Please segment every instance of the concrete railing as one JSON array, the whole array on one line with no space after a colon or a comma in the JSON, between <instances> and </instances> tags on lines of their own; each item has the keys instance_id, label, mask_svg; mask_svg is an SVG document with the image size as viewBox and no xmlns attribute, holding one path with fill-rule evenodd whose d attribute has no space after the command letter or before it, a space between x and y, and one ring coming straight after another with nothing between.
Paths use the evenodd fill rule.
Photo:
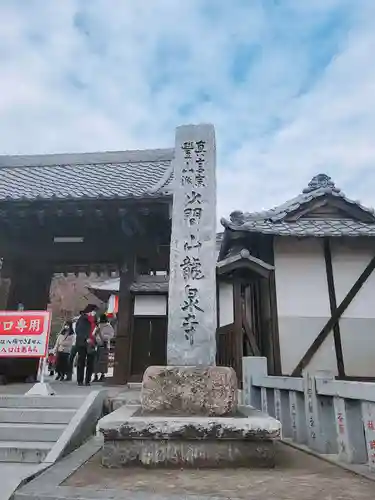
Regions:
<instances>
[{"instance_id":1,"label":"concrete railing","mask_svg":"<svg viewBox=\"0 0 375 500\"><path fill-rule=\"evenodd\" d=\"M336 455L339 461L349 464L368 464L370 471L375 472L375 383L340 381L335 380L333 375L326 372L305 372L302 378L282 376L268 376L266 358L258 357L243 357L243 399L245 404L257 408L281 421L283 438L289 438L298 444L303 445L320 454Z\"/></svg>"}]
</instances>

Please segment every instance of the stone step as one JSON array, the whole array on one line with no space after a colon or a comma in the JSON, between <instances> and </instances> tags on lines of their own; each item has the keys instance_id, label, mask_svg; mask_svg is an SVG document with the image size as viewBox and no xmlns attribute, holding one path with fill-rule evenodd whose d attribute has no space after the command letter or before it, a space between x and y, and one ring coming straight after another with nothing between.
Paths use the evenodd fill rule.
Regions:
<instances>
[{"instance_id":1,"label":"stone step","mask_svg":"<svg viewBox=\"0 0 375 500\"><path fill-rule=\"evenodd\" d=\"M5 441L40 442L56 442L59 438L66 427L66 425L60 424L41 424L19 423L15 424L7 423L0 423L0 441L7 442Z\"/></svg>"},{"instance_id":2,"label":"stone step","mask_svg":"<svg viewBox=\"0 0 375 500\"><path fill-rule=\"evenodd\" d=\"M130 390L134 390L137 391L137 390L141 391L142 387L142 383L128 383L128 386Z\"/></svg>"},{"instance_id":3,"label":"stone step","mask_svg":"<svg viewBox=\"0 0 375 500\"><path fill-rule=\"evenodd\" d=\"M44 409L36 408L0 408L0 423L27 423L44 424L48 423L63 424L68 424L75 414L77 409L71 409L49 408Z\"/></svg>"},{"instance_id":4,"label":"stone step","mask_svg":"<svg viewBox=\"0 0 375 500\"><path fill-rule=\"evenodd\" d=\"M41 463L46 457L54 443L40 442L23 442L15 441L13 442L9 441L7 442L0 442L0 462L37 463Z\"/></svg>"},{"instance_id":5,"label":"stone step","mask_svg":"<svg viewBox=\"0 0 375 500\"><path fill-rule=\"evenodd\" d=\"M0 408L43 408L76 409L80 407L84 400L84 396L56 396L58 395L50 396L37 396L15 395L0 395Z\"/></svg>"},{"instance_id":6,"label":"stone step","mask_svg":"<svg viewBox=\"0 0 375 500\"><path fill-rule=\"evenodd\" d=\"M111 411L114 411L124 405L139 405L141 401L141 392L139 391L132 391L128 390L121 393L119 394L115 397L111 399Z\"/></svg>"}]
</instances>

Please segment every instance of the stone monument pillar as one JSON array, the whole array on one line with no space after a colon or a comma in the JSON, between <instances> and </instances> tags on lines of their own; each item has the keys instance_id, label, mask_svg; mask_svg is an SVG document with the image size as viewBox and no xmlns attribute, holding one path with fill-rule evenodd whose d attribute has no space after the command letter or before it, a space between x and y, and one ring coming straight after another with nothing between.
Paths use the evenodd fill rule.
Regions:
<instances>
[{"instance_id":1,"label":"stone monument pillar","mask_svg":"<svg viewBox=\"0 0 375 500\"><path fill-rule=\"evenodd\" d=\"M148 466L193 467L241 466L252 464L267 466L274 466L273 441L280 437L280 423L269 417L261 418L254 408L240 409L237 404L237 377L232 367L215 366L216 348L216 200L215 165L215 136L213 125L190 125L177 128L174 167L174 190L170 260L169 305L167 347L168 366L149 366L143 376L140 407L124 406L100 420L99 429L105 435L101 463L109 468L138 463Z\"/></svg>"},{"instance_id":2,"label":"stone monument pillar","mask_svg":"<svg viewBox=\"0 0 375 500\"><path fill-rule=\"evenodd\" d=\"M169 302L168 313L167 358L168 367L149 367L144 374L142 388L142 409L146 412L172 412L180 414L194 414L215 415L234 414L237 406L237 381L235 371L230 367L215 367L217 318L216 303L216 182L215 133L213 125L184 125L177 128L176 135L174 167L174 188L170 258Z\"/></svg>"},{"instance_id":3,"label":"stone monument pillar","mask_svg":"<svg viewBox=\"0 0 375 500\"><path fill-rule=\"evenodd\" d=\"M217 315L216 310L216 164L215 133L213 125L189 125L178 127L176 133L174 168L174 187L170 257L169 302L167 353L168 365L187 366L211 366L215 364Z\"/></svg>"}]
</instances>

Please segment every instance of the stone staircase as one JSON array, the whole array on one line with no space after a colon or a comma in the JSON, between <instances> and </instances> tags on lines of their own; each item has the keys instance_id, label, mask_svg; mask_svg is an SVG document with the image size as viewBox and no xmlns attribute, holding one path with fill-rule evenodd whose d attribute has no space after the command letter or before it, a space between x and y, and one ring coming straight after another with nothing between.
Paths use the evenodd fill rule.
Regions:
<instances>
[{"instance_id":1,"label":"stone staircase","mask_svg":"<svg viewBox=\"0 0 375 500\"><path fill-rule=\"evenodd\" d=\"M49 396L5 395L0 397L0 462L25 463L40 463L46 460L47 456L77 413L85 399L80 396Z\"/></svg>"}]
</instances>

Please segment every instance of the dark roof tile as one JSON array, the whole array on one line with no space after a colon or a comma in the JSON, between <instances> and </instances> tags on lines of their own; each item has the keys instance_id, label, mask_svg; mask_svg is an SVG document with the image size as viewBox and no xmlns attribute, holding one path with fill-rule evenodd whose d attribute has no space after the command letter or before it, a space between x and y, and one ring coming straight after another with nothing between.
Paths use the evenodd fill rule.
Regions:
<instances>
[{"instance_id":1,"label":"dark roof tile","mask_svg":"<svg viewBox=\"0 0 375 500\"><path fill-rule=\"evenodd\" d=\"M350 219L333 219L317 220L309 219L301 220L294 222L273 222L261 220L255 220L247 222L242 225L241 230L250 232L286 236L298 236L302 237L311 236L319 237L330 236L375 236L375 224L370 224L359 221L354 221Z\"/></svg>"},{"instance_id":2,"label":"dark roof tile","mask_svg":"<svg viewBox=\"0 0 375 500\"><path fill-rule=\"evenodd\" d=\"M319 174L313 178L300 195L277 207L262 212L246 213L236 211L231 214L230 220L222 219L223 226L228 229L285 236L313 236L317 237L332 236L375 236L375 218L373 223L367 223L351 219L301 219L291 222L283 221L287 215L310 202L328 195L338 197L348 203L356 205L365 212L374 215L374 210L363 206L358 202L347 198L344 193L335 186L330 177L324 174Z\"/></svg>"},{"instance_id":3,"label":"dark roof tile","mask_svg":"<svg viewBox=\"0 0 375 500\"><path fill-rule=\"evenodd\" d=\"M116 152L31 156L6 156L0 157L0 200L18 200L86 198L127 198L147 196L158 196L170 193L171 180L173 176L172 163L174 151L170 150L155 150Z\"/></svg>"}]
</instances>

